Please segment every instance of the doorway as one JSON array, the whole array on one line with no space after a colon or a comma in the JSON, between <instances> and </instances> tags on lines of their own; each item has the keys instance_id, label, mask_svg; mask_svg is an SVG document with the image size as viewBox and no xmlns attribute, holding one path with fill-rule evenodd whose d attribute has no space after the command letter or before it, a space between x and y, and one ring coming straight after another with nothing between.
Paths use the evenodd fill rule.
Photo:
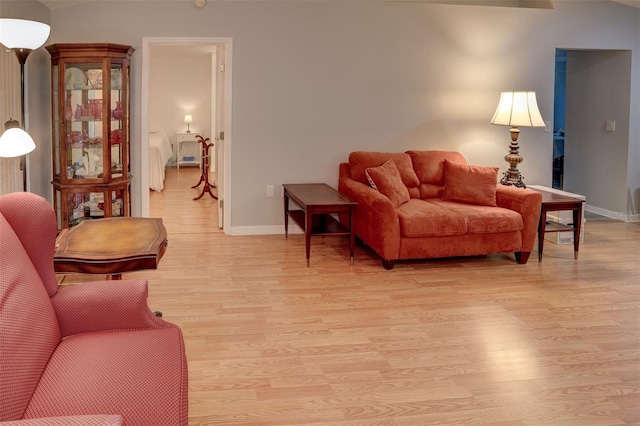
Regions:
<instances>
[{"instance_id":1,"label":"doorway","mask_svg":"<svg viewBox=\"0 0 640 426\"><path fill-rule=\"evenodd\" d=\"M212 83L216 83L213 98L215 114L212 114L211 120L215 134L211 136L215 140L217 158L214 167L217 175L218 197L218 214L220 221L219 225L226 234L230 234L231 224L231 193L230 189L231 155L231 134L232 64L232 38L184 37L144 37L142 48L142 85L141 130L141 181L142 188L141 199L141 208L142 216L147 217L149 213L149 157L143 153L148 153L150 124L149 119L150 81L151 69L151 53L152 47L165 46L183 47L204 46L214 47L217 54L212 56Z\"/></svg>"},{"instance_id":2,"label":"doorway","mask_svg":"<svg viewBox=\"0 0 640 426\"><path fill-rule=\"evenodd\" d=\"M554 136L561 136L558 140L554 137L554 165L557 158L563 159L559 182L561 190L585 196L587 201L585 207L587 211L625 220L627 208L627 173L629 164L631 87L632 62L630 50L596 50L563 48L556 50L556 84L554 120Z\"/></svg>"}]
</instances>

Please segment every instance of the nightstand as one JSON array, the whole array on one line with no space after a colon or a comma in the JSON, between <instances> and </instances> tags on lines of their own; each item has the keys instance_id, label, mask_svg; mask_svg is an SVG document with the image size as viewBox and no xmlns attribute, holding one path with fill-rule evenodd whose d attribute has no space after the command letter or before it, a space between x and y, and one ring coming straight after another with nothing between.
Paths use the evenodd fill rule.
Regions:
<instances>
[{"instance_id":1,"label":"nightstand","mask_svg":"<svg viewBox=\"0 0 640 426\"><path fill-rule=\"evenodd\" d=\"M192 132L188 133L184 132L177 132L175 145L173 146L173 150L176 160L177 169L179 170L180 165L196 165L200 166L201 161L200 156L200 152L201 152L199 144L196 138L197 132Z\"/></svg>"}]
</instances>

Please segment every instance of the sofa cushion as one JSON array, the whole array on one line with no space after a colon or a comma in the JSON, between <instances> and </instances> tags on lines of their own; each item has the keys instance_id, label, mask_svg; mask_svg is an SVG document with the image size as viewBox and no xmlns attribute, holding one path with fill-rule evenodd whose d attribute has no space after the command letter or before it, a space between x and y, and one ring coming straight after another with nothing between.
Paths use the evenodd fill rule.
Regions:
<instances>
[{"instance_id":1,"label":"sofa cushion","mask_svg":"<svg viewBox=\"0 0 640 426\"><path fill-rule=\"evenodd\" d=\"M496 207L496 191L498 167L468 165L444 160L445 180L445 185L442 199L476 205L491 206Z\"/></svg>"},{"instance_id":2,"label":"sofa cushion","mask_svg":"<svg viewBox=\"0 0 640 426\"><path fill-rule=\"evenodd\" d=\"M402 237L417 237L440 236L463 235L468 231L464 215L454 214L444 206L435 204L421 199L411 199L410 201L402 205L398 209L398 215L400 226L400 232Z\"/></svg>"},{"instance_id":3,"label":"sofa cushion","mask_svg":"<svg viewBox=\"0 0 640 426\"><path fill-rule=\"evenodd\" d=\"M405 153L389 153L361 151L356 151L349 154L349 163L351 170L351 177L356 180L365 184L369 184L364 171L368 168L380 166L389 160L393 160L405 185L409 190L416 189L416 194L419 181L413 167L411 157Z\"/></svg>"},{"instance_id":4,"label":"sofa cushion","mask_svg":"<svg viewBox=\"0 0 640 426\"><path fill-rule=\"evenodd\" d=\"M513 210L496 207L473 205L436 199L424 200L412 199L398 208L398 214L400 225L400 230L402 237L417 237L450 236L470 234L497 233L519 231L523 229L524 225L521 215Z\"/></svg>"},{"instance_id":5,"label":"sofa cushion","mask_svg":"<svg viewBox=\"0 0 640 426\"><path fill-rule=\"evenodd\" d=\"M521 215L517 212L506 208L474 205L435 199L427 202L449 211L452 215L464 217L467 227L467 234L490 233L500 233L516 231L521 231L524 227L524 223Z\"/></svg>"},{"instance_id":6,"label":"sofa cushion","mask_svg":"<svg viewBox=\"0 0 640 426\"><path fill-rule=\"evenodd\" d=\"M389 160L382 165L365 169L365 173L370 185L391 200L396 207L410 200L410 196L408 190L402 181L400 174L393 160Z\"/></svg>"},{"instance_id":7,"label":"sofa cushion","mask_svg":"<svg viewBox=\"0 0 640 426\"><path fill-rule=\"evenodd\" d=\"M435 185L444 185L445 180L444 169L444 162L447 160L463 164L467 164L466 160L459 152L451 151L417 151L411 150L405 152L411 157L414 170L420 182Z\"/></svg>"},{"instance_id":8,"label":"sofa cushion","mask_svg":"<svg viewBox=\"0 0 640 426\"><path fill-rule=\"evenodd\" d=\"M182 412L186 413L186 399L182 398L182 379L187 375L186 362L182 357L183 353L181 331L177 326L154 329L129 329L79 334L64 338L53 354L23 417L28 418L90 414L94 413L119 414L124 418L124 424L153 425L182 425L181 411L176 410L176 401L183 401Z\"/></svg>"}]
</instances>

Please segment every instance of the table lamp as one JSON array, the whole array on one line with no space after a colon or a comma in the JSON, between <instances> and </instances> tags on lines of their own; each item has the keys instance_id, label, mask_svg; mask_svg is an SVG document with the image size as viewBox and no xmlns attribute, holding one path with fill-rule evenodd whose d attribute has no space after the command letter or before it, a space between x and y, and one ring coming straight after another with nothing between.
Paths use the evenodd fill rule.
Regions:
<instances>
[{"instance_id":1,"label":"table lamp","mask_svg":"<svg viewBox=\"0 0 640 426\"><path fill-rule=\"evenodd\" d=\"M191 115L185 115L184 120L184 122L188 125L186 133L190 133L190 123L194 122L193 121L193 119Z\"/></svg>"},{"instance_id":2,"label":"table lamp","mask_svg":"<svg viewBox=\"0 0 640 426\"><path fill-rule=\"evenodd\" d=\"M521 174L517 165L523 161L523 157L519 155L519 146L517 141L520 132L519 127L544 127L545 123L538 109L535 92L529 91L527 92L521 91L519 92L502 92L499 103L491 122L492 124L510 126L511 141L509 153L504 158L510 165L509 169L505 172L500 182L503 185L525 188L524 178Z\"/></svg>"}]
</instances>

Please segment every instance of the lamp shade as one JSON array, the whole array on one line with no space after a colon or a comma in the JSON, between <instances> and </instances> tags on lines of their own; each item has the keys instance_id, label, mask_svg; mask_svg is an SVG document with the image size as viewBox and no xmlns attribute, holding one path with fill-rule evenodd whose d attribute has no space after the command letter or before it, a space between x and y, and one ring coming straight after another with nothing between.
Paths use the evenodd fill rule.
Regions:
<instances>
[{"instance_id":1,"label":"lamp shade","mask_svg":"<svg viewBox=\"0 0 640 426\"><path fill-rule=\"evenodd\" d=\"M500 99L499 104L491 121L492 124L501 125L506 125L514 127L544 127L545 123L538 109L535 92L526 92L502 92Z\"/></svg>"},{"instance_id":2,"label":"lamp shade","mask_svg":"<svg viewBox=\"0 0 640 426\"><path fill-rule=\"evenodd\" d=\"M191 115L185 115L184 119L184 123L187 123L188 124L193 122L193 119Z\"/></svg>"},{"instance_id":3,"label":"lamp shade","mask_svg":"<svg viewBox=\"0 0 640 426\"><path fill-rule=\"evenodd\" d=\"M0 18L0 43L10 49L29 49L34 50L42 46L48 38L50 33L50 26L40 22L20 19L4 18Z\"/></svg>"},{"instance_id":4,"label":"lamp shade","mask_svg":"<svg viewBox=\"0 0 640 426\"><path fill-rule=\"evenodd\" d=\"M0 137L0 157L9 158L25 155L33 151L36 147L34 141L28 133L19 128L8 128Z\"/></svg>"}]
</instances>

